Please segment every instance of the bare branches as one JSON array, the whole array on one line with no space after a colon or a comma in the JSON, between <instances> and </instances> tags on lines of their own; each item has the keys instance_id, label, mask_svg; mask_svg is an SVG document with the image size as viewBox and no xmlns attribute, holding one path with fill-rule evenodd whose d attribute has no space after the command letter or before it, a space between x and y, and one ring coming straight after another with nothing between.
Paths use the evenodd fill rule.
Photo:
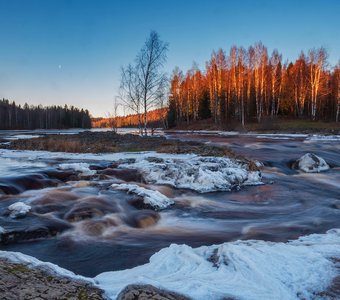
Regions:
<instances>
[{"instance_id":1,"label":"bare branches","mask_svg":"<svg viewBox=\"0 0 340 300\"><path fill-rule=\"evenodd\" d=\"M130 64L126 68L122 68L121 77L120 97L135 113L139 114L143 112L144 134L147 135L147 114L148 110L156 106L159 100L161 92L164 88L167 81L166 73L161 72L167 58L168 44L161 40L157 32L152 31L149 36L144 45L136 57L134 67Z\"/></svg>"}]
</instances>

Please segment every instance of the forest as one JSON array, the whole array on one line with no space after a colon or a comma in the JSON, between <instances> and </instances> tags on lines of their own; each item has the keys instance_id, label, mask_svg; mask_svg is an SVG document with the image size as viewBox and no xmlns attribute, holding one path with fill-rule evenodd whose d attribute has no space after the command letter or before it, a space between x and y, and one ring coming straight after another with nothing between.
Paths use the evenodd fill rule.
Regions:
<instances>
[{"instance_id":1,"label":"forest","mask_svg":"<svg viewBox=\"0 0 340 300\"><path fill-rule=\"evenodd\" d=\"M56 129L79 128L91 128L91 119L88 110L79 109L72 106L68 107L66 104L64 107L58 106L54 106L44 107L40 105L38 106L29 106L27 103L22 106L3 98L0 102L0 130L25 129Z\"/></svg>"},{"instance_id":2,"label":"forest","mask_svg":"<svg viewBox=\"0 0 340 300\"><path fill-rule=\"evenodd\" d=\"M102 118L103 117L96 118L92 118L92 127L97 128L119 128L123 127L127 128L132 127L139 127L141 123L141 119L143 116L143 114L129 114L125 116L110 117ZM148 124L149 128L167 128L167 116L168 108L157 108L159 109L150 110L147 114Z\"/></svg>"},{"instance_id":3,"label":"forest","mask_svg":"<svg viewBox=\"0 0 340 300\"><path fill-rule=\"evenodd\" d=\"M340 104L340 62L333 68L329 66L327 50L323 48L313 48L306 53L302 52L294 62L284 61L281 55L276 49L269 55L266 47L260 42L247 48L232 46L228 55L222 49L213 52L203 71L194 63L192 68L185 73L178 68L173 71L170 83L169 110L168 117L169 126L188 124L193 121L212 118L216 124L223 126L231 122L238 122L244 126L246 122L262 122L282 117L339 122Z\"/></svg>"}]
</instances>

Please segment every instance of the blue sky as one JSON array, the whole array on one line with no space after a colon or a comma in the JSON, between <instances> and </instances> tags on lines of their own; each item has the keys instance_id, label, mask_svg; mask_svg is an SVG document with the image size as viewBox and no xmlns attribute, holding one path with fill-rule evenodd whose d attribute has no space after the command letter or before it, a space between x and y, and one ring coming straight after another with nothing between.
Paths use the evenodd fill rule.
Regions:
<instances>
[{"instance_id":1,"label":"blue sky","mask_svg":"<svg viewBox=\"0 0 340 300\"><path fill-rule=\"evenodd\" d=\"M31 104L58 105L71 104L89 109L94 116L103 116L112 109L112 103L119 87L120 67L132 61L151 30L157 30L162 39L170 43L166 71L170 74L175 65L186 71L195 61L203 68L213 49L222 48L229 51L230 46L235 45L247 47L261 40L268 48L270 52L276 47L283 55L284 59L295 59L302 49L306 52L309 48L323 46L329 51L329 63L334 66L340 58L340 1L335 0L255 1L246 0L240 1L158 0L120 1L92 0L0 0L0 98L4 97L19 103L27 102Z\"/></svg>"}]
</instances>

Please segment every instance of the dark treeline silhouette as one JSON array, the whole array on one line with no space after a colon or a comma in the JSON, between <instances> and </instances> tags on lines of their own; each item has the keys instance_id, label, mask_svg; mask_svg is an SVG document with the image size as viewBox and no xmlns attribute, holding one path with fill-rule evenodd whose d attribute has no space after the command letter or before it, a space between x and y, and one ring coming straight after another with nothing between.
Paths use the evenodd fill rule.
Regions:
<instances>
[{"instance_id":1,"label":"dark treeline silhouette","mask_svg":"<svg viewBox=\"0 0 340 300\"><path fill-rule=\"evenodd\" d=\"M212 118L217 125L226 126L232 122L239 122L244 126L246 122L262 122L265 118L266 122L280 117L330 121L339 122L340 104L340 62L335 68L330 68L327 62L327 52L324 48L310 49L306 55L303 51L295 62L283 62L281 54L275 49L270 56L264 44L260 42L246 49L242 47L232 46L228 56L222 49L213 53L204 70L200 70L196 64L185 74L176 67L171 78L168 121L170 126L188 124L193 121Z\"/></svg>"},{"instance_id":2,"label":"dark treeline silhouette","mask_svg":"<svg viewBox=\"0 0 340 300\"><path fill-rule=\"evenodd\" d=\"M79 109L72 106L68 107L66 104L64 107L58 106L43 107L42 105L36 106L29 106L27 103L22 106L4 99L0 101L0 129L56 129L79 128L91 128L91 119L88 110Z\"/></svg>"}]
</instances>

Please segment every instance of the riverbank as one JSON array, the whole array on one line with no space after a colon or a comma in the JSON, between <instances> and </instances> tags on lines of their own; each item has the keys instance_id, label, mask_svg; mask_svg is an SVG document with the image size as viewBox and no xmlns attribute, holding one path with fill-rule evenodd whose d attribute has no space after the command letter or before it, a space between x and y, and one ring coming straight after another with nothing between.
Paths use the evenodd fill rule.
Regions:
<instances>
[{"instance_id":1,"label":"riverbank","mask_svg":"<svg viewBox=\"0 0 340 300\"><path fill-rule=\"evenodd\" d=\"M254 122L246 123L244 127L238 122L232 122L225 126L220 126L216 124L211 118L206 120L192 121L188 124L184 122L170 129L169 132L180 130L192 130L196 131L199 130L210 131L221 130L243 132L275 133L292 133L315 134L319 133L322 134L340 134L340 123L332 122L315 121L305 120L290 120L280 119L272 120L270 119L264 120L260 123Z\"/></svg>"},{"instance_id":2,"label":"riverbank","mask_svg":"<svg viewBox=\"0 0 340 300\"><path fill-rule=\"evenodd\" d=\"M0 261L0 276L1 274L0 285L1 299L9 300L24 299L28 300L31 299L65 299L94 300L102 300L107 299L104 295L103 291L97 288L88 282L58 275L38 267L29 267L28 265L21 263L14 263L8 260L1 258Z\"/></svg>"},{"instance_id":3,"label":"riverbank","mask_svg":"<svg viewBox=\"0 0 340 300\"><path fill-rule=\"evenodd\" d=\"M206 144L201 142L183 141L173 139L169 139L159 136L150 136L142 137L138 135L128 134L117 134L111 131L105 132L94 132L86 131L76 134L69 135L67 134L52 134L46 135L36 138L12 140L2 144L0 142L0 148L15 150L23 150L46 151L57 152L80 153L107 153L134 152L153 151L161 153L178 154L184 154L191 153L203 156L213 156L220 157L224 156L241 160L251 164L251 169L256 169L256 166L244 157L237 154L225 147L220 147Z\"/></svg>"}]
</instances>

